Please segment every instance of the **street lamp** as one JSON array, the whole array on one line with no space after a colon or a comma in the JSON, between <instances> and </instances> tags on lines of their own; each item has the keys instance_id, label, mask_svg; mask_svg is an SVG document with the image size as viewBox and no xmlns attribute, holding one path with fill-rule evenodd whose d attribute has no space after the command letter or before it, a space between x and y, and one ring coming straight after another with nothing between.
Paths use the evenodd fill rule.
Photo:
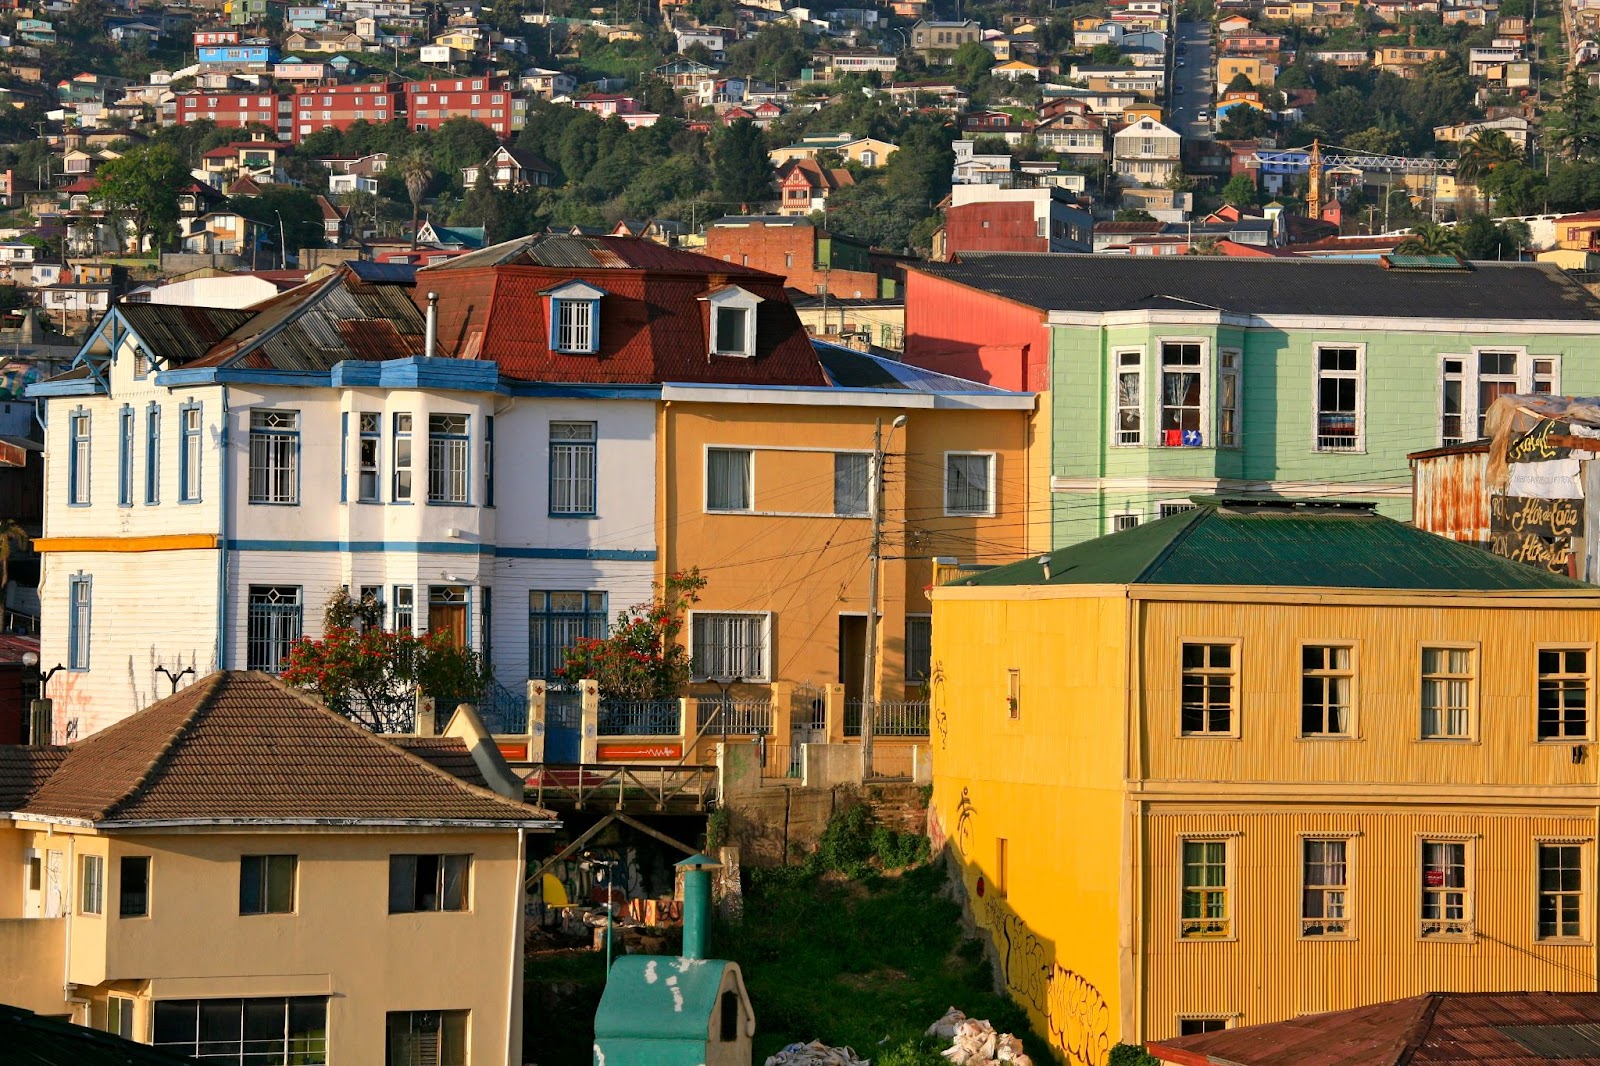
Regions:
<instances>
[{"instance_id":1,"label":"street lamp","mask_svg":"<svg viewBox=\"0 0 1600 1066\"><path fill-rule=\"evenodd\" d=\"M34 672L37 680L36 695L30 704L28 744L37 745L49 744L53 737L52 716L52 702L45 694L46 685L53 676L67 667L60 663L46 671L39 671L40 657L36 652L30 651L21 656L23 665Z\"/></svg>"},{"instance_id":2,"label":"street lamp","mask_svg":"<svg viewBox=\"0 0 1600 1066\"><path fill-rule=\"evenodd\" d=\"M614 870L621 860L604 858L585 850L579 869L590 871L602 871L596 874L596 880L605 886L607 923L605 933L606 979L608 983L612 960L612 939L614 922L613 911L613 896Z\"/></svg>"}]
</instances>

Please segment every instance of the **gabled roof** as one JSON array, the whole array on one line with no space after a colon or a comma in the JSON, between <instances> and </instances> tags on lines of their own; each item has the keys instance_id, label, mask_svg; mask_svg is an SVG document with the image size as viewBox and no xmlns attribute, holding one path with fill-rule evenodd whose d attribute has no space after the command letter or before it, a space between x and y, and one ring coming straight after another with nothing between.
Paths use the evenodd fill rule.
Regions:
<instances>
[{"instance_id":1,"label":"gabled roof","mask_svg":"<svg viewBox=\"0 0 1600 1066\"><path fill-rule=\"evenodd\" d=\"M141 343L168 366L181 365L202 357L213 346L254 316L250 311L152 303L121 302L114 311L137 336Z\"/></svg>"},{"instance_id":2,"label":"gabled roof","mask_svg":"<svg viewBox=\"0 0 1600 1066\"><path fill-rule=\"evenodd\" d=\"M552 827L552 815L459 779L423 757L359 727L273 677L259 672L218 671L68 748L49 776L21 803L10 807L20 817L58 818L108 828L137 824L456 824L540 828ZM13 770L38 777L37 766ZM0 784L0 793L18 791Z\"/></svg>"},{"instance_id":3,"label":"gabled roof","mask_svg":"<svg viewBox=\"0 0 1600 1066\"><path fill-rule=\"evenodd\" d=\"M1113 312L1126 310L1161 309L1267 315L1336 314L1357 317L1440 318L1455 320L1600 320L1600 301L1552 264L1473 263L1470 271L1390 271L1375 261L1286 258L1266 259L1172 256L1131 257L1069 254L963 253L959 262L917 264L915 269L1047 311ZM1120 224L1097 224L1096 232Z\"/></svg>"},{"instance_id":4,"label":"gabled roof","mask_svg":"<svg viewBox=\"0 0 1600 1066\"><path fill-rule=\"evenodd\" d=\"M1195 499L1195 509L961 579L957 584L978 586L1132 584L1470 591L1517 591L1550 590L1600 593L1591 586L1396 522L1354 503L1273 499Z\"/></svg>"},{"instance_id":5,"label":"gabled roof","mask_svg":"<svg viewBox=\"0 0 1600 1066\"><path fill-rule=\"evenodd\" d=\"M1447 1064L1493 1064L1497 1066L1543 1066L1557 1060L1569 1066L1600 1066L1600 992L1492 992L1488 993L1434 993L1348 1010L1300 1017L1281 1022L1226 1029L1213 1033L1148 1042L1147 1049L1162 1061L1194 1066L1443 1066Z\"/></svg>"}]
</instances>

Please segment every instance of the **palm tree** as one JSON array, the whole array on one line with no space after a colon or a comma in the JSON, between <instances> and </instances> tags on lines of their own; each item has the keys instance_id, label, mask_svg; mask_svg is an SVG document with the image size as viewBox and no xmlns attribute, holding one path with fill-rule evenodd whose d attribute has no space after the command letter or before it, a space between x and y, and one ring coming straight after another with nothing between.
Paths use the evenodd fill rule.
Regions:
<instances>
[{"instance_id":1,"label":"palm tree","mask_svg":"<svg viewBox=\"0 0 1600 1066\"><path fill-rule=\"evenodd\" d=\"M1463 142L1459 150L1456 176L1459 182L1479 184L1497 167L1505 163L1520 160L1523 154L1503 131L1496 129L1482 129Z\"/></svg>"},{"instance_id":2,"label":"palm tree","mask_svg":"<svg viewBox=\"0 0 1600 1066\"><path fill-rule=\"evenodd\" d=\"M426 151L420 148L413 148L404 155L399 162L399 166L413 210L412 221L412 249L417 248L417 233L421 201L428 185L434 177L434 170L430 159Z\"/></svg>"},{"instance_id":3,"label":"palm tree","mask_svg":"<svg viewBox=\"0 0 1600 1066\"><path fill-rule=\"evenodd\" d=\"M1404 255L1414 255L1463 256L1464 250L1459 235L1452 229L1431 221L1425 221L1415 226L1407 236L1395 248L1396 253Z\"/></svg>"},{"instance_id":4,"label":"palm tree","mask_svg":"<svg viewBox=\"0 0 1600 1066\"><path fill-rule=\"evenodd\" d=\"M30 540L29 536L20 524L13 519L0 519L0 608L4 603L5 589L9 582L9 561L14 549L26 549Z\"/></svg>"}]
</instances>

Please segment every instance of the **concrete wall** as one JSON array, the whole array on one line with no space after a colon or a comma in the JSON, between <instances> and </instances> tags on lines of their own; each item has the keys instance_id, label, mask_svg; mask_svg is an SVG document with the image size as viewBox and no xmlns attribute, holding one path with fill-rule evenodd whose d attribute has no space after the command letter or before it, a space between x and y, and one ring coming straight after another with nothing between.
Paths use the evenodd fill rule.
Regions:
<instances>
[{"instance_id":1,"label":"concrete wall","mask_svg":"<svg viewBox=\"0 0 1600 1066\"><path fill-rule=\"evenodd\" d=\"M863 802L870 806L880 824L897 831L920 833L926 829L927 813L921 787L900 783L862 787L842 785L828 788L769 787L723 800L730 813L730 840L741 849L742 861L747 865L768 867L796 863L817 846L830 818L837 812Z\"/></svg>"}]
</instances>

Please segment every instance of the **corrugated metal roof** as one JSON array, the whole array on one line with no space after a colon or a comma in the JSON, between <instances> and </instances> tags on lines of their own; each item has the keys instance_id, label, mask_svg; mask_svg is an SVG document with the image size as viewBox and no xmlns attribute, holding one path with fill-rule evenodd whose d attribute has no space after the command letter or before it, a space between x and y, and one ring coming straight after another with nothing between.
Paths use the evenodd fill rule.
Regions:
<instances>
[{"instance_id":1,"label":"corrugated metal roof","mask_svg":"<svg viewBox=\"0 0 1600 1066\"><path fill-rule=\"evenodd\" d=\"M244 310L145 303L120 303L117 311L149 349L150 354L174 366L200 359L217 343L255 316L252 312Z\"/></svg>"},{"instance_id":2,"label":"corrugated metal roof","mask_svg":"<svg viewBox=\"0 0 1600 1066\"><path fill-rule=\"evenodd\" d=\"M1195 509L1055 551L1047 557L1050 577L1037 556L961 579L957 584L983 586L1106 584L1147 584L1466 591L1591 590L1595 587L1401 524L1351 504L1277 500L1197 500Z\"/></svg>"},{"instance_id":3,"label":"corrugated metal roof","mask_svg":"<svg viewBox=\"0 0 1600 1066\"><path fill-rule=\"evenodd\" d=\"M410 284L415 280L416 267L408 263L382 263L360 260L346 262L345 266L361 280L377 283Z\"/></svg>"},{"instance_id":4,"label":"corrugated metal roof","mask_svg":"<svg viewBox=\"0 0 1600 1066\"><path fill-rule=\"evenodd\" d=\"M813 346L832 384L837 387L884 389L928 394L977 393L996 395L1006 394L1006 390L887 359L824 341L813 340Z\"/></svg>"}]
</instances>

